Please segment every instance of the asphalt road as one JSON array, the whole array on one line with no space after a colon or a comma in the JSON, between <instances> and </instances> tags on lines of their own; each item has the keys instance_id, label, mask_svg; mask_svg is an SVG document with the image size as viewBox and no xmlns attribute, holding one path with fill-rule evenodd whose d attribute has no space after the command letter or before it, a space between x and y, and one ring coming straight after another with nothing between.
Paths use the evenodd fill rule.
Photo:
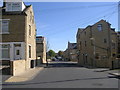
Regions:
<instances>
[{"instance_id":1,"label":"asphalt road","mask_svg":"<svg viewBox=\"0 0 120 90\"><path fill-rule=\"evenodd\" d=\"M52 62L50 63L48 68L44 68L33 80L25 82L17 83L7 83L3 85L3 88L118 88L118 79L114 78L110 78L108 77L108 73L106 72L96 72L96 69L90 69L82 67L78 67L76 63L70 63L72 62L67 63L63 62L55 63L56 62Z\"/></svg>"}]
</instances>

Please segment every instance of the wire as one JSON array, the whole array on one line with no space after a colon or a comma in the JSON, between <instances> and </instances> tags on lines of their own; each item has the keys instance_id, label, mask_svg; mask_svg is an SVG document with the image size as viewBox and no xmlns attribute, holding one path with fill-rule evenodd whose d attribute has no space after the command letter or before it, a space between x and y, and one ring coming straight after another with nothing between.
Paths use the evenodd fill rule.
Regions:
<instances>
[{"instance_id":1,"label":"wire","mask_svg":"<svg viewBox=\"0 0 120 90\"><path fill-rule=\"evenodd\" d=\"M84 9L89 8L102 7L115 6L116 4L117 3L113 4L109 4L99 5L92 5L90 6L86 5L77 7L70 7L58 8L45 9L40 10L43 12L47 12L46 11L48 12L59 11L67 10L71 10L74 9L72 10L77 9L82 9L86 8Z\"/></svg>"},{"instance_id":2,"label":"wire","mask_svg":"<svg viewBox=\"0 0 120 90\"><path fill-rule=\"evenodd\" d=\"M80 20L82 23L82 20L85 21L90 19L94 17L94 16L90 16L92 17L88 16L80 19L77 19L77 21L72 21L72 23L71 21L72 25L68 24L68 26L75 26L73 27L79 26L77 24L81 25L80 24ZM115 7L110 7L112 8L108 8L108 9L103 11L96 14L95 15L95 16L98 15L103 14L105 12L109 11ZM48 31L49 30L51 29L47 29L47 31L47 33L51 34L50 33L48 33L52 31ZM54 30L58 27L55 27L55 24L53 30ZM67 25L62 25L63 29L64 27L65 26ZM41 32L41 33L45 33L43 32L45 31ZM57 29L56 31L58 31ZM69 21L69 23L70 23L70 22ZM74 23L74 24L73 25L73 23Z\"/></svg>"},{"instance_id":3,"label":"wire","mask_svg":"<svg viewBox=\"0 0 120 90\"><path fill-rule=\"evenodd\" d=\"M82 24L81 24L82 25L88 24L89 22L91 22L96 19L98 19L108 15L114 14L116 12L116 10L112 12L105 14L105 15L96 18L92 18L92 20L91 19L89 21L87 20L88 21ZM60 32L57 31L57 32L53 33L50 35L50 33L48 34L47 35L51 36L51 35L53 36L53 35L55 35L55 34L60 34L61 31L61 29ZM80 25L80 24L79 24ZM73 27L72 27L73 28Z\"/></svg>"}]
</instances>

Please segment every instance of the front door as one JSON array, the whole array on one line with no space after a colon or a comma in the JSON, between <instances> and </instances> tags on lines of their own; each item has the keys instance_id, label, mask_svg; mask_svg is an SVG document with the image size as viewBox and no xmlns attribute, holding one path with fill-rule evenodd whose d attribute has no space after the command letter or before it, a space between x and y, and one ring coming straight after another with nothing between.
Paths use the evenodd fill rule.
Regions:
<instances>
[{"instance_id":1,"label":"front door","mask_svg":"<svg viewBox=\"0 0 120 90\"><path fill-rule=\"evenodd\" d=\"M21 58L21 47L15 47L15 60L20 60Z\"/></svg>"}]
</instances>

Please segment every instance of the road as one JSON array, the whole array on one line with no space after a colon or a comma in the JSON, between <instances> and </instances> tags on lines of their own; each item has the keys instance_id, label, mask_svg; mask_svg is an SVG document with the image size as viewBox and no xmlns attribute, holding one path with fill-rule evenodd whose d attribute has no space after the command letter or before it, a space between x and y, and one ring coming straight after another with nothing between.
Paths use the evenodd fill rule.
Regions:
<instances>
[{"instance_id":1,"label":"road","mask_svg":"<svg viewBox=\"0 0 120 90\"><path fill-rule=\"evenodd\" d=\"M3 88L118 88L118 79L114 78L110 78L108 77L108 73L106 72L97 72L95 71L99 69L91 69L82 67L78 67L76 63L74 63L68 62L70 63L64 62L52 62L50 63L48 68L44 68L33 80L19 83L7 83L3 85Z\"/></svg>"}]
</instances>

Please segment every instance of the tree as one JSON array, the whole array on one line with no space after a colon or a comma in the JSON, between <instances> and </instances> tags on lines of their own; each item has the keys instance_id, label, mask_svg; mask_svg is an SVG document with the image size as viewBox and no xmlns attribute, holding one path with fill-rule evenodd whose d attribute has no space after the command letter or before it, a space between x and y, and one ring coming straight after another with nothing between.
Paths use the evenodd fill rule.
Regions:
<instances>
[{"instance_id":1,"label":"tree","mask_svg":"<svg viewBox=\"0 0 120 90\"><path fill-rule=\"evenodd\" d=\"M48 53L48 54L50 58L55 56L56 54L53 50L49 50Z\"/></svg>"},{"instance_id":2,"label":"tree","mask_svg":"<svg viewBox=\"0 0 120 90\"><path fill-rule=\"evenodd\" d=\"M65 53L63 51L59 51L58 54L58 56L63 57L63 53Z\"/></svg>"}]
</instances>

